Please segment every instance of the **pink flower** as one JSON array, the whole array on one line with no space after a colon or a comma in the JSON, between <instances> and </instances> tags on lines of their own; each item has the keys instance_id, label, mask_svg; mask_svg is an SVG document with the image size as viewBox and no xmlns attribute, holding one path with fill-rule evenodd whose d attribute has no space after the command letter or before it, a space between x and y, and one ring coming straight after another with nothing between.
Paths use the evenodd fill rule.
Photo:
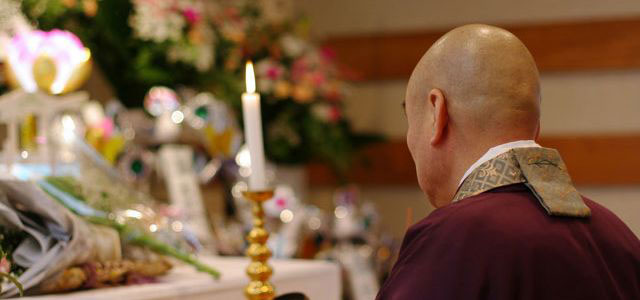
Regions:
<instances>
[{"instance_id":1,"label":"pink flower","mask_svg":"<svg viewBox=\"0 0 640 300\"><path fill-rule=\"evenodd\" d=\"M11 268L11 264L10 263L8 259L7 261L6 255L4 258L3 256L1 260L0 258L0 272L9 273Z\"/></svg>"},{"instance_id":2,"label":"pink flower","mask_svg":"<svg viewBox=\"0 0 640 300\"><path fill-rule=\"evenodd\" d=\"M280 80L284 74L285 70L283 66L279 62L269 58L257 62L255 66L256 74L261 80L266 80L268 83L268 85L273 85L275 81Z\"/></svg>"},{"instance_id":3,"label":"pink flower","mask_svg":"<svg viewBox=\"0 0 640 300\"><path fill-rule=\"evenodd\" d=\"M275 80L279 78L282 74L282 71L278 66L274 65L273 66L269 66L269 67L266 72L266 76L270 79Z\"/></svg>"},{"instance_id":4,"label":"pink flower","mask_svg":"<svg viewBox=\"0 0 640 300\"><path fill-rule=\"evenodd\" d=\"M275 202L276 206L280 209L285 209L287 206L287 202L286 198L282 197L280 197L275 200Z\"/></svg>"},{"instance_id":5,"label":"pink flower","mask_svg":"<svg viewBox=\"0 0 640 300\"><path fill-rule=\"evenodd\" d=\"M325 74L319 71L316 71L311 74L311 81L314 85L318 87L324 85L326 82L326 78Z\"/></svg>"},{"instance_id":6,"label":"pink flower","mask_svg":"<svg viewBox=\"0 0 640 300\"><path fill-rule=\"evenodd\" d=\"M183 15L187 21L191 24L194 24L198 22L201 18L201 16L199 12L192 8L188 8L183 11Z\"/></svg>"},{"instance_id":7,"label":"pink flower","mask_svg":"<svg viewBox=\"0 0 640 300\"><path fill-rule=\"evenodd\" d=\"M102 132L105 138L110 138L113 133L115 127L114 124L113 120L109 118L104 118L100 123L101 124L98 125Z\"/></svg>"}]
</instances>

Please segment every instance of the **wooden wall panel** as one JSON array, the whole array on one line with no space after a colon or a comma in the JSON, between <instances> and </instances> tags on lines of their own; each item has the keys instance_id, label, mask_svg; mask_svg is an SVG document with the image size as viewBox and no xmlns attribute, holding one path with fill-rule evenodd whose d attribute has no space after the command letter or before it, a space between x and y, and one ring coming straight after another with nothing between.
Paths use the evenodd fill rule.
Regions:
<instances>
[{"instance_id":1,"label":"wooden wall panel","mask_svg":"<svg viewBox=\"0 0 640 300\"><path fill-rule=\"evenodd\" d=\"M547 147L558 149L567 165L573 180L576 184L593 185L640 184L640 135L635 136L612 136L590 137L548 137L540 139L540 144Z\"/></svg>"},{"instance_id":2,"label":"wooden wall panel","mask_svg":"<svg viewBox=\"0 0 640 300\"><path fill-rule=\"evenodd\" d=\"M538 141L542 146L558 149L568 167L574 183L580 185L625 185L640 184L640 134L631 136L587 136L565 137L543 137ZM362 152L348 178L352 182L367 185L417 185L413 162L404 141L393 141L370 146ZM308 170L311 185L324 185L337 183L335 178L327 168L320 165L309 165Z\"/></svg>"},{"instance_id":3,"label":"wooden wall panel","mask_svg":"<svg viewBox=\"0 0 640 300\"><path fill-rule=\"evenodd\" d=\"M532 53L541 71L558 71L624 69L640 68L640 16L634 19L603 21L589 21L552 24L509 26L505 26L525 43ZM325 44L335 50L338 61L352 69L363 80L407 79L419 59L437 38L448 30L437 30L424 32L334 37L327 40Z\"/></svg>"}]
</instances>

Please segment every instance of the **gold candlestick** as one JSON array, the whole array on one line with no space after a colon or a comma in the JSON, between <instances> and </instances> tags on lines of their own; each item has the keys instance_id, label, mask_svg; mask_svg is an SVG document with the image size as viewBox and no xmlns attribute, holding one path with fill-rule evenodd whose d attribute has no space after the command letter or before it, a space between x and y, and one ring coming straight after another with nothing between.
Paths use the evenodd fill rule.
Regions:
<instances>
[{"instance_id":1,"label":"gold candlestick","mask_svg":"<svg viewBox=\"0 0 640 300\"><path fill-rule=\"evenodd\" d=\"M250 244L245 254L252 259L246 270L247 274L250 278L250 282L245 289L245 294L248 300L270 300L274 298L275 294L275 289L268 280L271 276L273 272L272 268L267 264L267 260L271 257L271 252L266 244L269 234L264 227L264 211L261 203L272 198L274 194L272 189L267 191L247 191L242 194L252 203L253 219L254 226L247 236L247 239Z\"/></svg>"}]
</instances>

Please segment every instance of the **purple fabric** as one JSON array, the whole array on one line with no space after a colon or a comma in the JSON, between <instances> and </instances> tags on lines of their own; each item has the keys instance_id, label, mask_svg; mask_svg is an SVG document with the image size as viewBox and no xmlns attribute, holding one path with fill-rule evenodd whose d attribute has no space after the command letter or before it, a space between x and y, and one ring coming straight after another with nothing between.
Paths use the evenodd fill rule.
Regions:
<instances>
[{"instance_id":1,"label":"purple fabric","mask_svg":"<svg viewBox=\"0 0 640 300\"><path fill-rule=\"evenodd\" d=\"M555 299L561 300L581 299L617 299L640 300L640 241L620 219L607 209L588 199L583 199L590 208L593 216L584 219L548 216L531 192L522 184L514 184L489 191L451 204L436 210L407 231L395 266L379 293L377 299L426 299L430 300L483 299L499 300L506 299Z\"/></svg>"}]
</instances>

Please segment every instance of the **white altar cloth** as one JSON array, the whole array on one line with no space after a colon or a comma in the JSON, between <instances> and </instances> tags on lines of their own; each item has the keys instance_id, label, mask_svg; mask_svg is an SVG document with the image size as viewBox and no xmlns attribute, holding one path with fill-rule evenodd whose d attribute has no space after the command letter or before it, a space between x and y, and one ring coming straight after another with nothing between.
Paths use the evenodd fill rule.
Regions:
<instances>
[{"instance_id":1,"label":"white altar cloth","mask_svg":"<svg viewBox=\"0 0 640 300\"><path fill-rule=\"evenodd\" d=\"M175 267L168 275L161 277L157 283L82 291L64 294L23 297L22 300L42 300L46 299L59 300L166 300L170 299L189 300L208 300L212 299L235 300L244 300L243 287L249 282L244 270L248 264L248 259L239 257L212 257L201 259L222 272L222 276L218 282L206 274L195 271L192 267L181 265ZM312 300L339 300L341 293L340 271L337 265L329 262L309 260L285 260L271 259L270 263L274 269L274 274L271 281L275 286L277 295L292 292L301 292L305 294Z\"/></svg>"}]
</instances>

